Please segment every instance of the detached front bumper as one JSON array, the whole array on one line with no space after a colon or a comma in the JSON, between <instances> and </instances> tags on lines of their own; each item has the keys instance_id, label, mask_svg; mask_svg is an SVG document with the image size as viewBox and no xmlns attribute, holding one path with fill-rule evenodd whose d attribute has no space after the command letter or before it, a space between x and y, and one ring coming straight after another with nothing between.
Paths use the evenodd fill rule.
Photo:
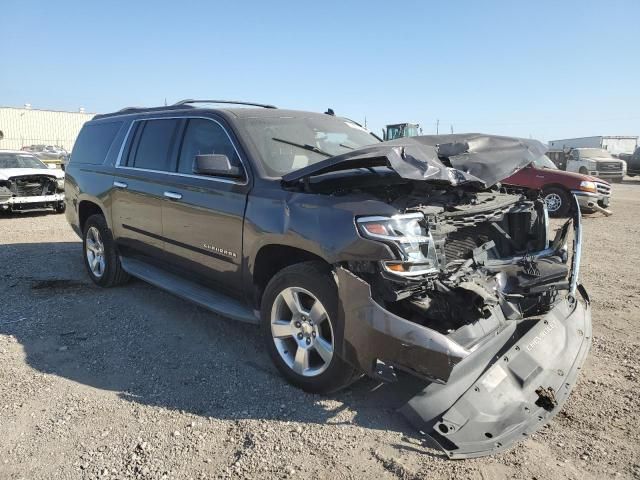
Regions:
<instances>
[{"instance_id":1,"label":"detached front bumper","mask_svg":"<svg viewBox=\"0 0 640 480\"><path fill-rule=\"evenodd\" d=\"M487 332L482 341L467 349L445 335L402 318L385 309L372 299L370 285L344 268L336 269L340 301L340 320L345 329L337 335L337 344L342 346L341 356L349 363L361 369L370 376L385 381L394 381L398 369L427 381L418 393L410 398L400 409L404 416L437 447L453 459L476 457L491 454L504 449L535 431L557 414L575 384L591 344L591 313L588 295L578 281L581 247L580 209L576 207L574 215L574 244L568 294L556 302L544 316L506 321L500 329ZM565 239L557 237L551 250L559 248Z\"/></svg>"},{"instance_id":2,"label":"detached front bumper","mask_svg":"<svg viewBox=\"0 0 640 480\"><path fill-rule=\"evenodd\" d=\"M539 429L559 412L576 382L578 374L585 360L591 344L591 314L588 297L583 288L578 288L583 301L569 297L561 302L541 319L515 321L493 341L491 347L475 353L457 366L446 385L431 384L402 407L401 411L413 425L427 434L433 446L441 449L452 459L470 458L492 454L510 447L514 443Z\"/></svg>"}]
</instances>

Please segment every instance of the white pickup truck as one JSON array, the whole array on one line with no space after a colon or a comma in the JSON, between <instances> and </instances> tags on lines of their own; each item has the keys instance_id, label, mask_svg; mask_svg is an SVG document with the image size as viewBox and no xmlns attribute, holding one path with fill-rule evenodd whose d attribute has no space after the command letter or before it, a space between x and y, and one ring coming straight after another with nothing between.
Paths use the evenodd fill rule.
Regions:
<instances>
[{"instance_id":1,"label":"white pickup truck","mask_svg":"<svg viewBox=\"0 0 640 480\"><path fill-rule=\"evenodd\" d=\"M627 166L625 161L615 158L606 150L599 148L572 148L568 150L550 150L547 154L559 169L597 177L601 179L616 183L621 182L626 173Z\"/></svg>"}]
</instances>

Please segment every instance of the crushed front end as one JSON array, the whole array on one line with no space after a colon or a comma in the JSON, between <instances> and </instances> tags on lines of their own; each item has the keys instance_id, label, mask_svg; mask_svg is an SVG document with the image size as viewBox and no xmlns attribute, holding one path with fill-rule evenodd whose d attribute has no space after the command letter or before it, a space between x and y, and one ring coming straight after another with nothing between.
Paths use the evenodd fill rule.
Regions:
<instances>
[{"instance_id":1,"label":"crushed front end","mask_svg":"<svg viewBox=\"0 0 640 480\"><path fill-rule=\"evenodd\" d=\"M50 208L54 208L64 201L64 179L51 175L37 174L10 177L6 180L0 180L0 211L15 211L19 210L23 211L30 210Z\"/></svg>"},{"instance_id":2,"label":"crushed front end","mask_svg":"<svg viewBox=\"0 0 640 480\"><path fill-rule=\"evenodd\" d=\"M542 200L493 190L478 192L420 187L425 189L387 199L400 213L393 217L357 217L357 229L363 238L386 243L396 257L375 262L349 262L336 268L343 332L342 357L376 379L391 382L408 373L425 381L426 387L403 406L400 411L452 459L486 455L505 448L534 431L556 414L572 389L591 342L591 320L588 296L578 282L581 241L580 210L550 238L546 209ZM573 250L567 247L572 236Z\"/></svg>"}]
</instances>

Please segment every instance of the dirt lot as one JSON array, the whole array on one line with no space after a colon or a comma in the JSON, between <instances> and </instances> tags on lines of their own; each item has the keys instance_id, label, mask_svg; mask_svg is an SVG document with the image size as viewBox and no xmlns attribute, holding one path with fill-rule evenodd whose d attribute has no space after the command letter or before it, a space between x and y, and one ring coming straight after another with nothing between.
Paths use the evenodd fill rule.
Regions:
<instances>
[{"instance_id":1,"label":"dirt lot","mask_svg":"<svg viewBox=\"0 0 640 480\"><path fill-rule=\"evenodd\" d=\"M614 186L613 217L586 216L582 280L593 299L594 335L592 351L577 386L563 411L544 430L496 457L453 462L421 444L419 436L395 412L384 388L372 393L373 381L361 381L349 390L330 397L307 395L287 385L274 370L262 349L257 328L223 319L139 281L109 291L94 287L84 272L79 241L69 228L63 215L33 214L0 219L0 478L206 478L229 477L272 478L485 478L640 478L640 365L638 353L640 346L640 181Z\"/></svg>"}]
</instances>

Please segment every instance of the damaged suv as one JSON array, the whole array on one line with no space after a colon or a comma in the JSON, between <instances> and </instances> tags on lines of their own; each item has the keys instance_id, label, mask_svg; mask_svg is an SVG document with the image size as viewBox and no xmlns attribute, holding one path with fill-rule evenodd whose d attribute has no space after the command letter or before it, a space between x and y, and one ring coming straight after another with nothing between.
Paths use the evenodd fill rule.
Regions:
<instances>
[{"instance_id":1,"label":"damaged suv","mask_svg":"<svg viewBox=\"0 0 640 480\"><path fill-rule=\"evenodd\" d=\"M551 237L545 202L533 194L512 194L501 189L498 182L544 155L545 147L538 141L476 134L414 137L384 142L351 120L330 115L278 109L268 105L215 101L217 108L201 106L191 99L166 108L128 109L96 117L82 128L66 172L67 219L83 241L83 259L93 282L106 287L121 284L133 275L230 318L261 324L269 357L287 380L309 392L328 393L346 386L364 374L386 383L413 378L420 387L400 411L452 459L486 455L505 448L539 428L557 413L575 383L591 342L591 317L588 296L578 281L581 238L579 210Z\"/></svg>"}]
</instances>

